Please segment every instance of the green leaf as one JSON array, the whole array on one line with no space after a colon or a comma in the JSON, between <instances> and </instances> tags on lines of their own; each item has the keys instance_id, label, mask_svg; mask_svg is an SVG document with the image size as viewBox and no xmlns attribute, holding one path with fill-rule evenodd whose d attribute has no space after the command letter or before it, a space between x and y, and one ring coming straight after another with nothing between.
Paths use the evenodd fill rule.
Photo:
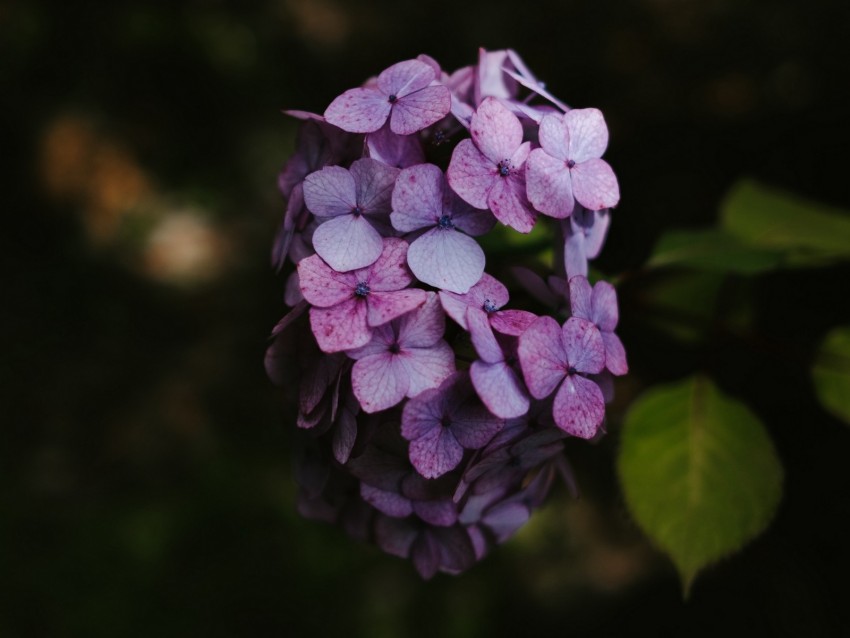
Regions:
<instances>
[{"instance_id":1,"label":"green leaf","mask_svg":"<svg viewBox=\"0 0 850 638\"><path fill-rule=\"evenodd\" d=\"M786 265L808 266L825 264L838 259L850 259L850 212L810 201L748 181L743 181L733 188L721 206L721 227L745 243L764 248L784 251L788 261Z\"/></svg>"},{"instance_id":2,"label":"green leaf","mask_svg":"<svg viewBox=\"0 0 850 638\"><path fill-rule=\"evenodd\" d=\"M777 269L782 263L782 255L777 251L746 244L727 232L716 229L706 229L693 231L675 231L664 234L657 243L646 266L653 268L676 266L712 271L751 274Z\"/></svg>"},{"instance_id":3,"label":"green leaf","mask_svg":"<svg viewBox=\"0 0 850 638\"><path fill-rule=\"evenodd\" d=\"M681 575L685 597L696 575L702 568L735 551L766 528L780 500L783 471L771 441L760 421L740 402L724 395L707 378L695 377L682 382L649 390L634 404L625 420L618 460L618 470L627 505L635 519L653 541L671 557Z\"/></svg>"},{"instance_id":4,"label":"green leaf","mask_svg":"<svg viewBox=\"0 0 850 638\"><path fill-rule=\"evenodd\" d=\"M708 335L717 312L717 300L725 276L717 272L704 271L676 270L660 273L644 284L640 293L640 305L645 310L641 314L641 320L687 344L695 344L702 343Z\"/></svg>"},{"instance_id":5,"label":"green leaf","mask_svg":"<svg viewBox=\"0 0 850 638\"><path fill-rule=\"evenodd\" d=\"M820 346L812 371L816 392L822 404L831 412L850 425L850 326L841 326L830 332Z\"/></svg>"}]
</instances>

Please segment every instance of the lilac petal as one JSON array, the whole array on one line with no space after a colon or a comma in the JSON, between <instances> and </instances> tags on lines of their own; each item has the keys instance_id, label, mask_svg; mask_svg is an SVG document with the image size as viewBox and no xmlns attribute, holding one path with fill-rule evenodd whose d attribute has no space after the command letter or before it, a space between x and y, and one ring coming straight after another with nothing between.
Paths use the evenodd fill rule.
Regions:
<instances>
[{"instance_id":1,"label":"lilac petal","mask_svg":"<svg viewBox=\"0 0 850 638\"><path fill-rule=\"evenodd\" d=\"M563 261L566 274L569 279L579 276L586 277L588 273L588 259L585 244L585 235L581 232L573 232L568 228L565 237ZM579 210L585 210L580 207Z\"/></svg>"},{"instance_id":2,"label":"lilac petal","mask_svg":"<svg viewBox=\"0 0 850 638\"><path fill-rule=\"evenodd\" d=\"M466 293L481 277L484 271L485 261L484 252L474 239L454 229L437 227L432 229L411 243L408 253L408 264L412 272L420 281L438 288L461 294Z\"/></svg>"},{"instance_id":3,"label":"lilac petal","mask_svg":"<svg viewBox=\"0 0 850 638\"><path fill-rule=\"evenodd\" d=\"M318 254L301 260L298 264L297 269L301 293L310 304L320 307L331 307L351 298L357 282L350 273L341 273L334 270L325 263Z\"/></svg>"},{"instance_id":4,"label":"lilac petal","mask_svg":"<svg viewBox=\"0 0 850 638\"><path fill-rule=\"evenodd\" d=\"M568 217L572 213L575 203L571 174L563 160L551 156L543 149L536 149L530 154L526 167L527 195L529 200L536 209L552 217L560 219Z\"/></svg>"},{"instance_id":5,"label":"lilac petal","mask_svg":"<svg viewBox=\"0 0 850 638\"><path fill-rule=\"evenodd\" d=\"M349 171L338 166L326 166L320 170L312 173L304 179L303 188L304 200L307 207L313 214L319 217L333 217L351 213L357 204L354 178Z\"/></svg>"},{"instance_id":6,"label":"lilac petal","mask_svg":"<svg viewBox=\"0 0 850 638\"><path fill-rule=\"evenodd\" d=\"M590 439L594 437L604 417L604 401L601 390L595 383L578 375L570 375L565 380L555 397L553 408L553 416L558 427L569 434L585 439Z\"/></svg>"},{"instance_id":7,"label":"lilac petal","mask_svg":"<svg viewBox=\"0 0 850 638\"><path fill-rule=\"evenodd\" d=\"M484 515L482 523L488 527L494 534L498 543L503 543L517 532L519 528L527 522L530 517L531 513L528 507L522 503L514 501L497 504Z\"/></svg>"},{"instance_id":8,"label":"lilac petal","mask_svg":"<svg viewBox=\"0 0 850 638\"><path fill-rule=\"evenodd\" d=\"M360 495L364 500L384 514L388 516L399 518L403 518L410 515L413 511L413 507L410 501L399 494L373 487L365 483L360 483Z\"/></svg>"},{"instance_id":9,"label":"lilac petal","mask_svg":"<svg viewBox=\"0 0 850 638\"><path fill-rule=\"evenodd\" d=\"M452 191L447 189L448 193L446 198L448 201L445 207L451 212L451 219L456 228L471 236L479 236L491 231L497 221L489 210L475 208L469 205Z\"/></svg>"},{"instance_id":10,"label":"lilac petal","mask_svg":"<svg viewBox=\"0 0 850 638\"><path fill-rule=\"evenodd\" d=\"M348 460L357 438L357 415L355 411L357 408L356 404L352 406L348 405L350 398L346 403L342 410L332 437L332 446L334 457L340 464L345 464Z\"/></svg>"},{"instance_id":11,"label":"lilac petal","mask_svg":"<svg viewBox=\"0 0 850 638\"><path fill-rule=\"evenodd\" d=\"M336 271L345 272L366 267L374 263L381 254L383 245L381 236L363 216L345 215L332 219L320 225L313 234L313 245L318 255L323 259Z\"/></svg>"},{"instance_id":12,"label":"lilac petal","mask_svg":"<svg viewBox=\"0 0 850 638\"><path fill-rule=\"evenodd\" d=\"M487 313L482 309L468 306L466 314L466 324L474 347L480 359L486 363L493 363L504 361L504 354L492 331Z\"/></svg>"},{"instance_id":13,"label":"lilac petal","mask_svg":"<svg viewBox=\"0 0 850 638\"><path fill-rule=\"evenodd\" d=\"M511 99L515 97L517 92L517 83L511 78L505 75L503 68L508 55L506 50L491 51L489 52L481 48L479 52L475 86L475 103L481 103L483 99L489 96L506 99Z\"/></svg>"},{"instance_id":14,"label":"lilac petal","mask_svg":"<svg viewBox=\"0 0 850 638\"><path fill-rule=\"evenodd\" d=\"M544 316L536 320L519 338L518 355L526 384L532 396L538 399L544 399L552 393L567 373L568 368L566 354L562 341L562 329L552 317Z\"/></svg>"},{"instance_id":15,"label":"lilac petal","mask_svg":"<svg viewBox=\"0 0 850 638\"><path fill-rule=\"evenodd\" d=\"M383 292L399 290L412 283L412 277L406 264L408 245L404 240L393 238L384 238L382 253L376 262L365 272L354 273L359 277L363 277L358 281L365 281L373 292L378 291Z\"/></svg>"},{"instance_id":16,"label":"lilac petal","mask_svg":"<svg viewBox=\"0 0 850 638\"><path fill-rule=\"evenodd\" d=\"M412 505L415 514L425 522L435 526L446 527L453 525L457 520L457 509L454 503L449 499L439 499L441 500L419 501L413 501Z\"/></svg>"},{"instance_id":17,"label":"lilac petal","mask_svg":"<svg viewBox=\"0 0 850 638\"><path fill-rule=\"evenodd\" d=\"M403 349L414 348L426 348L432 346L443 336L445 329L445 316L443 312L436 293L428 292L425 304L417 310L402 317L399 322L398 335L398 343Z\"/></svg>"},{"instance_id":18,"label":"lilac petal","mask_svg":"<svg viewBox=\"0 0 850 638\"><path fill-rule=\"evenodd\" d=\"M506 68L502 68L507 74L523 86L542 96L557 106L563 111L568 111L569 107L545 89L545 85L537 80L519 56L513 50L509 49L507 51L509 59L517 70L518 74Z\"/></svg>"},{"instance_id":19,"label":"lilac petal","mask_svg":"<svg viewBox=\"0 0 850 638\"><path fill-rule=\"evenodd\" d=\"M522 143L523 132L522 126L517 117L513 114L498 100L492 97L488 97L483 100L473 116L470 128L472 139L481 153L495 165L501 161L512 157L516 150Z\"/></svg>"},{"instance_id":20,"label":"lilac petal","mask_svg":"<svg viewBox=\"0 0 850 638\"><path fill-rule=\"evenodd\" d=\"M508 177L497 179L488 193L487 202L495 217L504 224L509 226L522 233L530 232L536 220L536 214L531 208L526 195L526 187L525 180L519 175L512 175Z\"/></svg>"},{"instance_id":21,"label":"lilac petal","mask_svg":"<svg viewBox=\"0 0 850 638\"><path fill-rule=\"evenodd\" d=\"M449 166L446 174L450 186L460 197L475 208L484 209L488 207L488 194L497 178L497 173L496 163L490 161L479 151L471 140L465 139L460 141L453 151Z\"/></svg>"},{"instance_id":22,"label":"lilac petal","mask_svg":"<svg viewBox=\"0 0 850 638\"><path fill-rule=\"evenodd\" d=\"M366 143L370 158L376 160L393 167L404 168L419 164L425 161L424 151L418 137L411 135L398 135L392 132L388 125L375 132L368 134L366 138Z\"/></svg>"},{"instance_id":23,"label":"lilac petal","mask_svg":"<svg viewBox=\"0 0 850 638\"><path fill-rule=\"evenodd\" d=\"M362 358L355 363L352 369L352 389L361 406L366 413L373 413L387 409L400 403L408 391L409 379L406 369L398 360L398 356L387 352Z\"/></svg>"},{"instance_id":24,"label":"lilac petal","mask_svg":"<svg viewBox=\"0 0 850 638\"><path fill-rule=\"evenodd\" d=\"M504 362L498 362L490 364L479 361L471 363L470 376L474 387L478 395L489 411L498 417L507 419L521 416L527 413L530 405L528 396L513 369Z\"/></svg>"},{"instance_id":25,"label":"lilac petal","mask_svg":"<svg viewBox=\"0 0 850 638\"><path fill-rule=\"evenodd\" d=\"M561 160L562 164L573 158L569 155L570 132L568 127L560 115L552 115L542 118L538 133L538 138L543 151L548 155L554 159Z\"/></svg>"},{"instance_id":26,"label":"lilac petal","mask_svg":"<svg viewBox=\"0 0 850 638\"><path fill-rule=\"evenodd\" d=\"M490 315L490 323L494 330L501 334L518 337L524 333L538 317L529 311L519 310L501 310Z\"/></svg>"},{"instance_id":27,"label":"lilac petal","mask_svg":"<svg viewBox=\"0 0 850 638\"><path fill-rule=\"evenodd\" d=\"M504 420L495 416L482 406L475 403L465 403L452 415L450 429L455 438L466 449L478 449L488 444L504 425Z\"/></svg>"},{"instance_id":28,"label":"lilac petal","mask_svg":"<svg viewBox=\"0 0 850 638\"><path fill-rule=\"evenodd\" d=\"M463 448L450 430L437 423L426 433L410 442L409 451L409 457L412 464L421 475L426 478L436 478L454 469L459 465L463 455ZM405 434L403 425L402 434Z\"/></svg>"},{"instance_id":29,"label":"lilac petal","mask_svg":"<svg viewBox=\"0 0 850 638\"><path fill-rule=\"evenodd\" d=\"M598 281L593 288L592 303L592 311L589 317L603 332L611 332L616 328L618 321L618 308L616 292L615 288L609 283L604 281Z\"/></svg>"},{"instance_id":30,"label":"lilac petal","mask_svg":"<svg viewBox=\"0 0 850 638\"><path fill-rule=\"evenodd\" d=\"M606 367L612 374L620 376L628 373L628 367L625 350L621 341L617 335L612 332L601 332L605 348L605 363Z\"/></svg>"},{"instance_id":31,"label":"lilac petal","mask_svg":"<svg viewBox=\"0 0 850 638\"><path fill-rule=\"evenodd\" d=\"M461 295L455 293L443 291L439 293L441 302L446 313L463 328L467 331L466 316L467 307L472 306L478 308L490 307L497 310L507 303L509 299L507 288L500 281L485 272L478 283L471 288L468 293Z\"/></svg>"},{"instance_id":32,"label":"lilac petal","mask_svg":"<svg viewBox=\"0 0 850 638\"><path fill-rule=\"evenodd\" d=\"M428 533L433 535L437 539L440 549L440 569L446 573L458 574L473 566L475 562L475 552L468 535L463 529L457 526L444 528L444 527L430 529Z\"/></svg>"},{"instance_id":33,"label":"lilac petal","mask_svg":"<svg viewBox=\"0 0 850 638\"><path fill-rule=\"evenodd\" d=\"M393 292L371 292L368 296L367 304L368 308L367 321L369 326L376 327L384 324L423 305L427 300L427 291L419 289L407 289Z\"/></svg>"},{"instance_id":34,"label":"lilac petal","mask_svg":"<svg viewBox=\"0 0 850 638\"><path fill-rule=\"evenodd\" d=\"M569 283L571 312L572 316L593 321L593 309L592 305L593 295L593 289L585 276L576 276L569 279Z\"/></svg>"},{"instance_id":35,"label":"lilac petal","mask_svg":"<svg viewBox=\"0 0 850 638\"><path fill-rule=\"evenodd\" d=\"M615 206L619 201L620 197L619 186L613 170L603 159L591 159L581 163L576 164L572 170L572 177L574 194L577 201L590 210L598 210Z\"/></svg>"},{"instance_id":36,"label":"lilac petal","mask_svg":"<svg viewBox=\"0 0 850 638\"><path fill-rule=\"evenodd\" d=\"M604 243L610 223L611 217L608 209L603 209L596 211L590 211L582 208L580 214L576 210L571 217L571 224L573 232L580 233L584 236L585 241L584 248L587 259L593 259L598 256Z\"/></svg>"},{"instance_id":37,"label":"lilac petal","mask_svg":"<svg viewBox=\"0 0 850 638\"><path fill-rule=\"evenodd\" d=\"M392 344L396 342L396 334L391 323L388 323L381 326L374 328L372 332L372 337L369 343L359 348L347 351L346 355L352 359L358 361L364 358L387 352L390 348Z\"/></svg>"},{"instance_id":38,"label":"lilac petal","mask_svg":"<svg viewBox=\"0 0 850 638\"><path fill-rule=\"evenodd\" d=\"M427 531L420 534L414 542L411 548L411 559L419 575L425 580L429 580L436 574L439 569L440 563L440 549L436 539Z\"/></svg>"},{"instance_id":39,"label":"lilac petal","mask_svg":"<svg viewBox=\"0 0 850 638\"><path fill-rule=\"evenodd\" d=\"M439 167L431 164L422 164L402 170L398 177L392 197L392 211L390 218L394 228L405 233L424 228L434 226L443 214L443 197L445 177Z\"/></svg>"},{"instance_id":40,"label":"lilac petal","mask_svg":"<svg viewBox=\"0 0 850 638\"><path fill-rule=\"evenodd\" d=\"M594 374L599 372L605 367L605 350L600 331L592 322L576 317L570 317L565 323L562 330L563 337L563 347L571 367L580 372Z\"/></svg>"},{"instance_id":41,"label":"lilac petal","mask_svg":"<svg viewBox=\"0 0 850 638\"><path fill-rule=\"evenodd\" d=\"M570 130L569 143L569 158L577 163L581 163L593 158L600 158L606 150L608 143L608 130L602 114L598 109L592 108L573 109L564 115L564 122Z\"/></svg>"},{"instance_id":42,"label":"lilac petal","mask_svg":"<svg viewBox=\"0 0 850 638\"><path fill-rule=\"evenodd\" d=\"M456 371L454 350L442 339L432 346L427 348L412 348L403 352L399 359L400 363L405 367L409 378L408 397L414 397L426 390L440 386L448 377Z\"/></svg>"},{"instance_id":43,"label":"lilac petal","mask_svg":"<svg viewBox=\"0 0 850 638\"><path fill-rule=\"evenodd\" d=\"M435 84L399 98L393 107L390 119L390 126L393 132L402 135L410 135L427 127L445 117L451 111L451 92L444 86Z\"/></svg>"},{"instance_id":44,"label":"lilac petal","mask_svg":"<svg viewBox=\"0 0 850 638\"><path fill-rule=\"evenodd\" d=\"M386 96L394 95L399 98L426 87L435 79L436 75L432 66L419 60L407 60L395 64L382 71L377 79L377 88Z\"/></svg>"},{"instance_id":45,"label":"lilac petal","mask_svg":"<svg viewBox=\"0 0 850 638\"><path fill-rule=\"evenodd\" d=\"M444 387L427 390L405 404L402 415L401 435L409 441L425 436L434 428L441 425L445 409L445 398Z\"/></svg>"},{"instance_id":46,"label":"lilac petal","mask_svg":"<svg viewBox=\"0 0 850 638\"><path fill-rule=\"evenodd\" d=\"M371 340L371 330L366 323L366 305L356 299L352 299L330 308L311 307L309 314L312 331L321 350L328 353L353 349L364 345Z\"/></svg>"},{"instance_id":47,"label":"lilac petal","mask_svg":"<svg viewBox=\"0 0 850 638\"><path fill-rule=\"evenodd\" d=\"M385 94L375 88L366 88L362 87L348 90L333 100L324 113L326 121L346 131L354 133L370 133L376 131L386 122L392 108Z\"/></svg>"},{"instance_id":48,"label":"lilac petal","mask_svg":"<svg viewBox=\"0 0 850 638\"><path fill-rule=\"evenodd\" d=\"M363 158L352 163L350 171L356 185L356 201L365 214L389 214L392 191L397 177L400 171L396 167L389 166L371 158Z\"/></svg>"}]
</instances>

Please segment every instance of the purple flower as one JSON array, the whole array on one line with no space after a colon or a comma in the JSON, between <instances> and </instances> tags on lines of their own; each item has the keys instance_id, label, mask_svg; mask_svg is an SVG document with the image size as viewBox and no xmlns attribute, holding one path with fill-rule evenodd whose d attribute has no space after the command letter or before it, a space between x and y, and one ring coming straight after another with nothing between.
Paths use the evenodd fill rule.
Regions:
<instances>
[{"instance_id":1,"label":"purple flower","mask_svg":"<svg viewBox=\"0 0 850 638\"><path fill-rule=\"evenodd\" d=\"M378 515L375 524L375 538L378 545L387 553L404 558L410 558L419 574L425 579L431 579L439 570L453 575L463 572L475 563L476 557L470 538L461 526L443 527L430 526L412 518L401 519Z\"/></svg>"},{"instance_id":2,"label":"purple flower","mask_svg":"<svg viewBox=\"0 0 850 638\"><path fill-rule=\"evenodd\" d=\"M477 449L486 445L503 426L503 420L491 415L476 399L467 373L457 372L445 380L438 388L427 390L408 401L403 410L401 434L410 442L409 457L414 467L424 478L436 478L456 468L460 463L465 449Z\"/></svg>"},{"instance_id":3,"label":"purple flower","mask_svg":"<svg viewBox=\"0 0 850 638\"><path fill-rule=\"evenodd\" d=\"M479 397L488 409L495 415L502 418L515 418L523 415L528 411L529 405L528 393L518 377L510 360L515 360L515 347L506 355L502 347L497 340L490 325L486 311L469 306L466 317L467 324L473 345L479 357L470 367L470 375L472 383Z\"/></svg>"},{"instance_id":4,"label":"purple flower","mask_svg":"<svg viewBox=\"0 0 850 638\"><path fill-rule=\"evenodd\" d=\"M500 282L489 274L484 273L479 281L466 294L459 294L448 291L439 291L440 299L446 313L465 330L469 331L466 319L467 308L477 308L486 311L491 325L494 330L503 334L518 336L538 317L531 312L520 310L500 310L509 300L507 288Z\"/></svg>"},{"instance_id":5,"label":"purple flower","mask_svg":"<svg viewBox=\"0 0 850 638\"><path fill-rule=\"evenodd\" d=\"M333 101L324 113L326 120L344 130L355 133L371 133L381 128L389 118L391 132L402 135L409 135L427 127L448 114L451 108L450 91L444 86L431 84L436 78L435 68L419 60L407 60L389 67L378 76L375 86L362 87L348 90Z\"/></svg>"},{"instance_id":6,"label":"purple flower","mask_svg":"<svg viewBox=\"0 0 850 638\"><path fill-rule=\"evenodd\" d=\"M470 235L482 235L492 228L494 221L489 212L472 208L462 201L448 188L442 170L431 164L422 164L403 170L399 175L392 197L391 223L396 230L405 233L428 230L413 241L408 252L408 264L416 277L426 284L458 293L465 293L482 277L485 263L484 252Z\"/></svg>"},{"instance_id":7,"label":"purple flower","mask_svg":"<svg viewBox=\"0 0 850 638\"><path fill-rule=\"evenodd\" d=\"M529 232L535 223L536 213L531 208L526 196L525 163L530 151L530 142L523 142L523 127L517 117L493 97L484 100L473 115L470 128L472 139L462 140L454 150L446 176L452 189L473 207L490 209L499 221L523 233Z\"/></svg>"},{"instance_id":8,"label":"purple flower","mask_svg":"<svg viewBox=\"0 0 850 638\"><path fill-rule=\"evenodd\" d=\"M424 152L418 136L410 135L399 135L392 132L388 125L385 126L366 136L366 145L370 157L387 165L401 169L425 162Z\"/></svg>"},{"instance_id":9,"label":"purple flower","mask_svg":"<svg viewBox=\"0 0 850 638\"><path fill-rule=\"evenodd\" d=\"M382 250L381 235L372 224L389 214L392 191L399 170L372 159L365 158L354 162L349 170L336 166L326 167L307 176L304 182L304 197L307 208L319 218L329 218L313 232L313 245L317 254L335 270L343 272L365 267L375 262Z\"/></svg>"},{"instance_id":10,"label":"purple flower","mask_svg":"<svg viewBox=\"0 0 850 638\"><path fill-rule=\"evenodd\" d=\"M615 206L620 198L618 182L611 167L604 160L599 159L606 149L608 141L608 130L600 110L592 109L573 109L562 116L548 115L542 119L539 130L539 140L542 148L533 150L528 159L526 175L528 198L538 211L556 218L565 218L571 214L577 201L589 210L598 210Z\"/></svg>"},{"instance_id":11,"label":"purple flower","mask_svg":"<svg viewBox=\"0 0 850 638\"><path fill-rule=\"evenodd\" d=\"M597 326L601 334L605 351L605 366L613 375L625 375L628 371L628 367L625 350L621 341L614 331L618 322L618 307L615 287L604 281L597 282L592 289L587 279L582 276L576 276L569 280L571 308L573 316L590 321Z\"/></svg>"},{"instance_id":12,"label":"purple flower","mask_svg":"<svg viewBox=\"0 0 850 638\"><path fill-rule=\"evenodd\" d=\"M538 399L544 399L556 391L553 407L553 417L557 426L569 434L586 439L593 438L604 417L604 401L599 385L581 375L598 373L604 368L605 350L601 335L597 327L589 321L576 317L570 317L562 328L552 317L544 316L536 320L520 337L518 353L526 384L532 396Z\"/></svg>"},{"instance_id":13,"label":"purple flower","mask_svg":"<svg viewBox=\"0 0 850 638\"><path fill-rule=\"evenodd\" d=\"M310 310L310 323L318 345L325 352L337 352L362 347L371 340L373 328L384 324L424 304L427 299L426 291L418 289L404 289L413 281L406 264L407 243L400 239L386 237L383 241L383 250L375 263L363 269L342 273L335 271L317 255L303 259L298 265L299 281L304 298L313 306Z\"/></svg>"},{"instance_id":14,"label":"purple flower","mask_svg":"<svg viewBox=\"0 0 850 638\"><path fill-rule=\"evenodd\" d=\"M597 257L604 243L611 218L609 210L590 211L579 205L573 211L568 220L561 220L565 240L564 245L564 264L568 279L578 275L588 276L588 261Z\"/></svg>"},{"instance_id":15,"label":"purple flower","mask_svg":"<svg viewBox=\"0 0 850 638\"><path fill-rule=\"evenodd\" d=\"M347 352L349 356L356 360L352 372L352 388L364 411L371 413L387 409L401 402L405 396L412 397L427 389L436 387L455 370L454 352L442 338L445 326L445 317L435 293L430 292L424 306L373 330L371 341L363 347Z\"/></svg>"}]
</instances>

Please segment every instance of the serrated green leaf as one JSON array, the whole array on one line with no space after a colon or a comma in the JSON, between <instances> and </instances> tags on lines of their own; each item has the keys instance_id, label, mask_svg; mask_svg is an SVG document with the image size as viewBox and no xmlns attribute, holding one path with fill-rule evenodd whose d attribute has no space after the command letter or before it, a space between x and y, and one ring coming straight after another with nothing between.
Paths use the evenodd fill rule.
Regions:
<instances>
[{"instance_id":1,"label":"serrated green leaf","mask_svg":"<svg viewBox=\"0 0 850 638\"><path fill-rule=\"evenodd\" d=\"M696 377L677 384L652 389L637 400L626 417L618 460L618 471L626 502L633 516L650 538L671 557L681 576L686 597L696 574L706 566L735 551L766 528L780 500L783 471L771 441L760 421L742 403L723 394L708 379Z\"/></svg>"},{"instance_id":2,"label":"serrated green leaf","mask_svg":"<svg viewBox=\"0 0 850 638\"><path fill-rule=\"evenodd\" d=\"M820 265L834 260L850 258L850 212L810 201L748 181L742 181L731 190L721 207L721 228L746 243L768 249L780 250L785 253L788 266Z\"/></svg>"},{"instance_id":3,"label":"serrated green leaf","mask_svg":"<svg viewBox=\"0 0 850 638\"><path fill-rule=\"evenodd\" d=\"M841 326L830 332L820 346L812 371L816 392L822 404L831 412L840 418L846 423L850 425L850 326Z\"/></svg>"},{"instance_id":4,"label":"serrated green leaf","mask_svg":"<svg viewBox=\"0 0 850 638\"><path fill-rule=\"evenodd\" d=\"M647 264L651 268L674 266L729 273L753 274L776 269L782 264L782 255L777 251L746 244L727 232L713 228L693 231L675 231L666 233L659 239Z\"/></svg>"}]
</instances>

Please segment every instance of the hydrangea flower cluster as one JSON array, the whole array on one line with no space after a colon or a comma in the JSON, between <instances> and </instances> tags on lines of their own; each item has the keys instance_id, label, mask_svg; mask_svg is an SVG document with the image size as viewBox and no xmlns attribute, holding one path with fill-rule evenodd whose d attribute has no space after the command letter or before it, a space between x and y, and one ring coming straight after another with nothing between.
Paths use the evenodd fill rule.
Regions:
<instances>
[{"instance_id":1,"label":"hydrangea flower cluster","mask_svg":"<svg viewBox=\"0 0 850 638\"><path fill-rule=\"evenodd\" d=\"M478 63L448 74L428 55L394 64L363 85L343 92L322 114L288 111L301 121L296 150L278 177L287 208L271 255L278 270L294 263L284 291L290 310L275 327L265 362L273 381L298 390L298 427L309 433L297 461L300 511L306 516L340 524L353 536L374 542L386 552L410 559L423 577L463 571L516 532L544 500L558 472L573 485L563 448L569 436L592 440L604 431L605 403L611 396L611 376L627 373L626 351L615 333L618 311L615 289L607 282L588 283L588 261L599 253L609 225L609 209L619 201L618 179L603 158L609 135L600 110L571 108L550 94L513 50L480 51ZM550 315L510 307L507 285L486 271L487 258L478 240L498 223L527 234L542 217L554 220L559 258L547 280L527 269L514 269L515 279Z\"/></svg>"}]
</instances>

